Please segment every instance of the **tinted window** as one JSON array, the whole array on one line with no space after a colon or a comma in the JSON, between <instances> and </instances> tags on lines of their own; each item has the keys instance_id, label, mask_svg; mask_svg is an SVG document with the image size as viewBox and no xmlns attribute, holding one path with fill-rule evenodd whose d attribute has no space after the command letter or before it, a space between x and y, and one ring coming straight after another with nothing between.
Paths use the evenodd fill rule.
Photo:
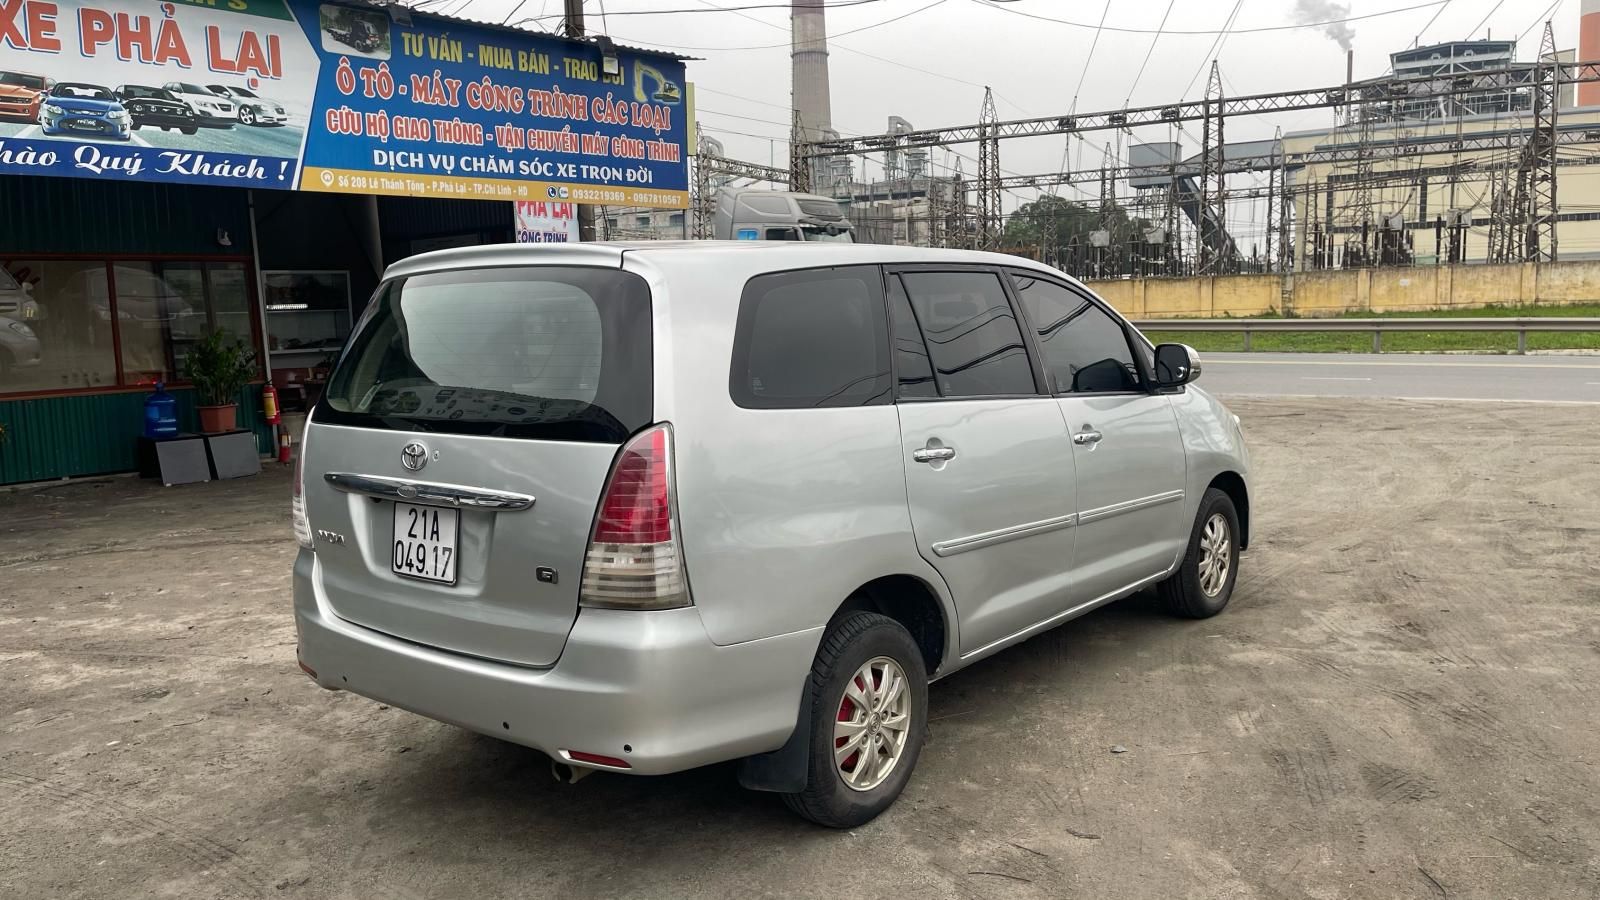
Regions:
<instances>
[{"instance_id":1,"label":"tinted window","mask_svg":"<svg viewBox=\"0 0 1600 900\"><path fill-rule=\"evenodd\" d=\"M1124 331L1114 318L1079 294L1060 285L1016 273L1014 280L1024 311L1036 332L1046 370L1057 391L1080 393L1132 391L1140 388L1139 376Z\"/></svg>"},{"instance_id":2,"label":"tinted window","mask_svg":"<svg viewBox=\"0 0 1600 900\"><path fill-rule=\"evenodd\" d=\"M890 395L890 369L880 273L876 267L852 267L771 274L754 278L745 287L739 312L730 377L730 394L741 407L762 409L856 406L888 402Z\"/></svg>"},{"instance_id":3,"label":"tinted window","mask_svg":"<svg viewBox=\"0 0 1600 900\"><path fill-rule=\"evenodd\" d=\"M24 87L35 90L42 90L45 86L45 79L41 76L9 72L0 72L0 84L6 84Z\"/></svg>"},{"instance_id":4,"label":"tinted window","mask_svg":"<svg viewBox=\"0 0 1600 900\"><path fill-rule=\"evenodd\" d=\"M333 374L315 420L363 427L562 440L616 442L650 421L652 405L649 291L641 278L613 270L553 267L526 267L427 274L388 284L370 306Z\"/></svg>"},{"instance_id":5,"label":"tinted window","mask_svg":"<svg viewBox=\"0 0 1600 900\"><path fill-rule=\"evenodd\" d=\"M904 398L931 398L939 395L926 345L903 287L899 278L890 278L889 291L894 340L895 362L899 386L899 395Z\"/></svg>"},{"instance_id":6,"label":"tinted window","mask_svg":"<svg viewBox=\"0 0 1600 900\"><path fill-rule=\"evenodd\" d=\"M998 276L990 273L941 272L937 273L906 273L902 277L927 344L940 392L944 397L963 397L1032 394L1036 392L1033 375L1018 324Z\"/></svg>"},{"instance_id":7,"label":"tinted window","mask_svg":"<svg viewBox=\"0 0 1600 900\"><path fill-rule=\"evenodd\" d=\"M796 241L801 240L795 228L767 228L765 235L765 240L772 241Z\"/></svg>"},{"instance_id":8,"label":"tinted window","mask_svg":"<svg viewBox=\"0 0 1600 900\"><path fill-rule=\"evenodd\" d=\"M111 100L115 99L106 89L93 85L71 83L73 84L58 84L52 91L53 95L65 98L100 100Z\"/></svg>"}]
</instances>

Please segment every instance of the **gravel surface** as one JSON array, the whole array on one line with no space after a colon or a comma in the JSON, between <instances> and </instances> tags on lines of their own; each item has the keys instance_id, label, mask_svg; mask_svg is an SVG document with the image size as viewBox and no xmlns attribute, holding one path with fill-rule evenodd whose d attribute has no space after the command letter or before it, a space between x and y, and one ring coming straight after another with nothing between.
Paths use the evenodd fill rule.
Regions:
<instances>
[{"instance_id":1,"label":"gravel surface","mask_svg":"<svg viewBox=\"0 0 1600 900\"><path fill-rule=\"evenodd\" d=\"M315 686L296 670L289 593L288 475L277 467L250 481L166 489L123 478L0 494L0 897L409 898L551 897L1302 898L1600 898L1600 564L1600 467L1594 463L1600 408L1255 398L1238 402L1256 462L1255 532L1232 608L1210 622L1173 621L1142 596L1086 616L945 680L931 689L931 743L898 806L856 832L822 832L791 817L774 797L741 792L728 765L653 780L604 775L559 787L539 754Z\"/></svg>"}]
</instances>

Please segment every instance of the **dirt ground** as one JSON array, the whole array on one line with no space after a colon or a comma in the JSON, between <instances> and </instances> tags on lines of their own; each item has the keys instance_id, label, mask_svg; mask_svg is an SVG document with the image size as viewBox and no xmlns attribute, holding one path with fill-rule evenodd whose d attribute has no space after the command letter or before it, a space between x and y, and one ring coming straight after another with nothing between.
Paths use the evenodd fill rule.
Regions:
<instances>
[{"instance_id":1,"label":"dirt ground","mask_svg":"<svg viewBox=\"0 0 1600 900\"><path fill-rule=\"evenodd\" d=\"M727 765L656 780L597 775L574 787L554 784L541 755L347 695L320 691L296 669L290 611L288 477L279 467L252 481L166 489L123 478L0 495L0 897L387 898L437 897L1600 898L1600 465L1595 464L1600 409L1574 407L1288 399L1237 401L1256 459L1255 535L1231 609L1210 622L1173 621L1140 597L1074 621L934 686L930 745L898 806L855 832L819 831L790 816L773 796L742 793Z\"/></svg>"}]
</instances>

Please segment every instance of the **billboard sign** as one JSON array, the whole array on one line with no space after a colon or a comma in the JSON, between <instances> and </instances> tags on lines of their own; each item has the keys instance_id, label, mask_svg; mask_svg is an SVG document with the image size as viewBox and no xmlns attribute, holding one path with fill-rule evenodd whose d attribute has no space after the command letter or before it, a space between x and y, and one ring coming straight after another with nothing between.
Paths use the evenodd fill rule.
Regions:
<instances>
[{"instance_id":1,"label":"billboard sign","mask_svg":"<svg viewBox=\"0 0 1600 900\"><path fill-rule=\"evenodd\" d=\"M682 208L687 205L688 98L682 63L668 57L619 50L619 72L605 75L600 48L521 31L479 26L413 12L409 26L396 23L380 6L307 0L59 0L0 0L0 173L193 183L367 194L602 203Z\"/></svg>"},{"instance_id":2,"label":"billboard sign","mask_svg":"<svg viewBox=\"0 0 1600 900\"><path fill-rule=\"evenodd\" d=\"M580 239L579 229L575 205L568 203L537 201L515 201L515 241L521 243L577 243Z\"/></svg>"}]
</instances>

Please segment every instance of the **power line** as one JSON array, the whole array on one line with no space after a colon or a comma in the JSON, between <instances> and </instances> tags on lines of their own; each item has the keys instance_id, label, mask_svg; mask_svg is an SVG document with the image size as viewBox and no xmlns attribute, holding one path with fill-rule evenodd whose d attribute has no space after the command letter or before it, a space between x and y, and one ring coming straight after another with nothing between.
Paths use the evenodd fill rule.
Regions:
<instances>
[{"instance_id":1,"label":"power line","mask_svg":"<svg viewBox=\"0 0 1600 900\"><path fill-rule=\"evenodd\" d=\"M1475 27L1468 32L1466 39L1470 40L1488 21L1500 7L1504 4L1505 0L1498 0L1494 7L1483 18Z\"/></svg>"},{"instance_id":2,"label":"power line","mask_svg":"<svg viewBox=\"0 0 1600 900\"><path fill-rule=\"evenodd\" d=\"M839 44L831 44L832 48L919 73L973 87L984 88L983 84L952 76L945 73L926 69ZM714 48L669 44L651 39L635 38L613 35L615 39L681 50L714 51L772 49L792 46L789 42L768 45L728 48ZM879 27L906 17L904 16L830 36L830 39ZM749 16L741 12L734 12L739 16L761 25L781 31L788 31L784 27ZM997 98L1028 115L1033 115L1033 112L996 92ZM938 1L907 15L913 15L933 8L948 0ZM707 0L699 0L715 9L723 9L713 5Z\"/></svg>"},{"instance_id":3,"label":"power line","mask_svg":"<svg viewBox=\"0 0 1600 900\"><path fill-rule=\"evenodd\" d=\"M1414 40L1416 45L1420 45L1420 41L1423 34L1437 21L1440 16L1448 7L1453 0L1446 0L1423 27L1419 30Z\"/></svg>"},{"instance_id":4,"label":"power line","mask_svg":"<svg viewBox=\"0 0 1600 900\"><path fill-rule=\"evenodd\" d=\"M1541 23L1548 20L1551 15L1563 0L1555 0L1544 12L1536 18L1530 26L1522 31L1516 39L1519 44L1524 37Z\"/></svg>"},{"instance_id":5,"label":"power line","mask_svg":"<svg viewBox=\"0 0 1600 900\"><path fill-rule=\"evenodd\" d=\"M1232 33L1240 34L1259 33L1314 28L1359 21L1393 15L1444 4L1451 0L1429 0L1431 1L1385 11L1316 22L1299 23L1275 26L1263 26L1238 30ZM1043 16L1007 6L996 5L996 0L972 0L981 6L1037 20L1086 29L1097 27L1090 24ZM1107 26L1105 30L1135 34L1160 34L1162 29L1153 30L1142 28ZM1202 29L1185 30L1173 29L1165 32L1174 35L1213 35L1225 33L1221 31Z\"/></svg>"},{"instance_id":6,"label":"power line","mask_svg":"<svg viewBox=\"0 0 1600 900\"><path fill-rule=\"evenodd\" d=\"M1125 98L1125 107L1131 103L1131 96L1135 91L1150 60L1176 0L1169 0L1168 5L1150 45L1133 82Z\"/></svg>"},{"instance_id":7,"label":"power line","mask_svg":"<svg viewBox=\"0 0 1600 900\"><path fill-rule=\"evenodd\" d=\"M1096 28L1089 50L1085 57L1084 66L1078 83L1074 90L1071 105L1071 112L1075 113L1080 91L1085 80L1107 17L1112 0L1106 0L1099 23Z\"/></svg>"},{"instance_id":8,"label":"power line","mask_svg":"<svg viewBox=\"0 0 1600 900\"><path fill-rule=\"evenodd\" d=\"M1215 32L1216 36L1211 47L1203 57L1199 68L1181 93L1179 97L1187 97L1193 86L1205 69L1207 62L1213 60L1229 33L1229 29L1242 7L1243 0L1236 0L1235 4L1226 20L1221 31Z\"/></svg>"},{"instance_id":9,"label":"power line","mask_svg":"<svg viewBox=\"0 0 1600 900\"><path fill-rule=\"evenodd\" d=\"M695 8L653 9L620 11L612 15L622 16L657 15L689 13L703 13L719 11L728 12L736 12L750 10L781 9L787 10L791 8L790 3L772 4L768 3L733 7L714 7L710 9ZM888 0L838 0L838 2L819 4L821 9L831 9L851 7L883 2ZM552 15L542 18L552 18L558 16Z\"/></svg>"},{"instance_id":10,"label":"power line","mask_svg":"<svg viewBox=\"0 0 1600 900\"><path fill-rule=\"evenodd\" d=\"M712 52L741 51L773 49L792 46L790 41L772 44L729 47L713 47L670 44L647 38L630 38L618 35L612 35L615 39L681 50ZM948 0L936 0L926 6L883 21L838 33L830 37L841 37L866 31L885 26L941 5ZM743 16L736 8L712 7L711 9L694 11L699 12L722 11L733 12L760 24L780 30L787 30L780 26L747 16ZM839 48L866 56L872 55L845 47ZM648 14L655 14L667 12L651 10ZM937 74L926 70L916 69L927 74Z\"/></svg>"},{"instance_id":11,"label":"power line","mask_svg":"<svg viewBox=\"0 0 1600 900\"><path fill-rule=\"evenodd\" d=\"M629 40L636 43L652 43L657 46L669 46L674 50L690 50L713 51L754 50L775 50L781 46L790 46L790 42L774 43L758 43L748 46L692 46L681 43L664 43L648 38L622 37L622 35L612 35L619 40ZM881 22L873 22L868 26L862 26L857 29L845 30L829 37L844 37L851 34L860 34L866 30L877 29L911 17L918 13L923 13L947 2L947 0L935 0L919 10L913 10L908 13L902 13L892 19L885 19ZM710 10L693 10L697 13L708 13L719 10L739 14L732 6L715 6ZM790 30L773 24L741 14L742 17L779 30ZM876 59L882 59L882 56L873 56L869 53L862 53L858 50L852 50L846 46L840 46L840 50L846 50ZM932 76L939 72L926 72L926 69L916 69ZM651 14L657 14L657 10L651 10ZM901 62L894 62L897 66L901 66ZM914 69L914 66L905 66L909 69ZM613 13L620 17L622 13ZM889 58L884 62L893 62Z\"/></svg>"}]
</instances>

